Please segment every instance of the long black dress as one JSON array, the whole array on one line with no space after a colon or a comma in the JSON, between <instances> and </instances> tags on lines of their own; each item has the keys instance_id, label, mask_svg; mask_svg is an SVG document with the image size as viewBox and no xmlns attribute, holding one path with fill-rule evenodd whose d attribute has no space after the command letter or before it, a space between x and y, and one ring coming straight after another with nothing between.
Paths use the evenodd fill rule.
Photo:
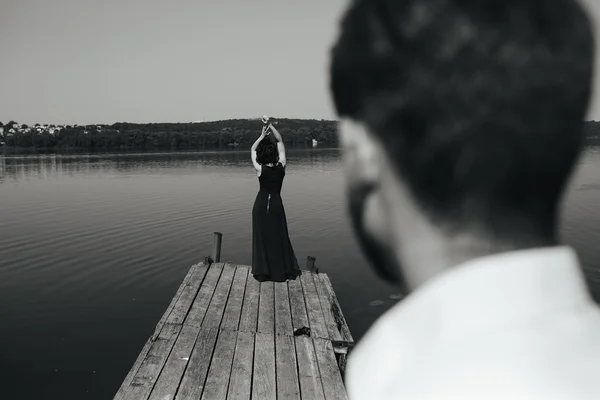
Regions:
<instances>
[{"instance_id":1,"label":"long black dress","mask_svg":"<svg viewBox=\"0 0 600 400\"><path fill-rule=\"evenodd\" d=\"M261 173L259 177L260 189L256 197L252 213L253 231L253 243L252 272L256 280L282 282L288 279L295 279L299 274L299 266L289 238L286 217L282 200L280 194L285 172L285 167L279 163L272 167L263 165Z\"/></svg>"}]
</instances>

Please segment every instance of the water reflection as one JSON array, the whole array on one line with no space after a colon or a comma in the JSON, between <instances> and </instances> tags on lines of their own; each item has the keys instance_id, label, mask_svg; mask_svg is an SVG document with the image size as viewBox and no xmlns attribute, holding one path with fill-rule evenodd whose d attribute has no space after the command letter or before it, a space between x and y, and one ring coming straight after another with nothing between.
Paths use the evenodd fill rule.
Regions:
<instances>
[{"instance_id":1,"label":"water reflection","mask_svg":"<svg viewBox=\"0 0 600 400\"><path fill-rule=\"evenodd\" d=\"M187 169L191 171L200 168L213 168L224 169L249 168L249 151L205 151L207 152L181 153L106 154L82 155L59 155L55 154L45 155L9 156L0 155L0 184L7 182L17 182L30 179L51 179L59 176L88 175L99 175L106 176L128 174L143 169L144 173L162 174L181 173ZM288 149L288 160L299 170L309 170L315 168L329 170L338 168L339 153L338 149Z\"/></svg>"}]
</instances>

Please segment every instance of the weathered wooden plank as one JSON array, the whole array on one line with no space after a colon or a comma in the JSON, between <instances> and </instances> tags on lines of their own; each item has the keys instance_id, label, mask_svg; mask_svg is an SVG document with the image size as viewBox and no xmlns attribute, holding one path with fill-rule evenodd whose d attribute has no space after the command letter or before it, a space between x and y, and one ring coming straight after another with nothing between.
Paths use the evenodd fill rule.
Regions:
<instances>
[{"instance_id":1,"label":"weathered wooden plank","mask_svg":"<svg viewBox=\"0 0 600 400\"><path fill-rule=\"evenodd\" d=\"M185 325L182 329L159 377L150 395L150 400L157 400L174 399L179 385L183 377L184 372L193 349L198 333L198 329L189 325Z\"/></svg>"},{"instance_id":2,"label":"weathered wooden plank","mask_svg":"<svg viewBox=\"0 0 600 400\"><path fill-rule=\"evenodd\" d=\"M214 328L208 329L200 328L198 336L178 391L175 400L199 399L203 391L206 378L212 358L213 351L217 337L218 329Z\"/></svg>"},{"instance_id":3,"label":"weathered wooden plank","mask_svg":"<svg viewBox=\"0 0 600 400\"><path fill-rule=\"evenodd\" d=\"M237 337L229 387L227 398L229 400L250 400L252 381L252 376L254 353L254 338L255 334L251 332L238 332Z\"/></svg>"},{"instance_id":4,"label":"weathered wooden plank","mask_svg":"<svg viewBox=\"0 0 600 400\"><path fill-rule=\"evenodd\" d=\"M202 327L207 328L217 328L220 326L225 308L227 303L232 282L235 271L236 269L224 267L210 304L202 323Z\"/></svg>"},{"instance_id":5,"label":"weathered wooden plank","mask_svg":"<svg viewBox=\"0 0 600 400\"><path fill-rule=\"evenodd\" d=\"M258 311L260 288L259 282L254 278L251 272L248 275L242 310L239 327L239 331L244 332L257 332Z\"/></svg>"},{"instance_id":6,"label":"weathered wooden plank","mask_svg":"<svg viewBox=\"0 0 600 400\"><path fill-rule=\"evenodd\" d=\"M181 325L171 324L165 324L159 335L152 345L134 377L124 398L134 400L146 400L152 390L178 336L181 329Z\"/></svg>"},{"instance_id":7,"label":"weathered wooden plank","mask_svg":"<svg viewBox=\"0 0 600 400\"><path fill-rule=\"evenodd\" d=\"M336 356L338 363L339 368L342 375L342 378L344 381L345 377L346 366L347 364L348 348L346 348L347 352L345 353L337 353L334 347L334 352L336 352Z\"/></svg>"},{"instance_id":8,"label":"weathered wooden plank","mask_svg":"<svg viewBox=\"0 0 600 400\"><path fill-rule=\"evenodd\" d=\"M313 278L313 273L304 271L303 272L300 279L302 284L307 308L311 332L311 337L329 338L329 334L326 326L325 321L316 289Z\"/></svg>"},{"instance_id":9,"label":"weathered wooden plank","mask_svg":"<svg viewBox=\"0 0 600 400\"><path fill-rule=\"evenodd\" d=\"M231 266L231 268L236 268L235 274L229 297L221 326L221 329L228 330L238 330L239 325L247 278L249 267L245 266ZM226 264L226 268L230 268L230 264Z\"/></svg>"},{"instance_id":10,"label":"weathered wooden plank","mask_svg":"<svg viewBox=\"0 0 600 400\"><path fill-rule=\"evenodd\" d=\"M258 323L257 332L261 333L274 334L274 291L273 282L260 282L260 293L259 306Z\"/></svg>"},{"instance_id":11,"label":"weathered wooden plank","mask_svg":"<svg viewBox=\"0 0 600 400\"><path fill-rule=\"evenodd\" d=\"M310 338L303 336L296 336L295 340L298 368L301 397L303 399L309 399L313 400L324 399L324 394L315 352L313 342Z\"/></svg>"},{"instance_id":12,"label":"weathered wooden plank","mask_svg":"<svg viewBox=\"0 0 600 400\"><path fill-rule=\"evenodd\" d=\"M294 336L284 335L275 335L276 364L277 396L278 399L296 399L300 400L300 394L298 376L298 367L296 361L296 353L294 340ZM305 368L302 364L299 368Z\"/></svg>"},{"instance_id":13,"label":"weathered wooden plank","mask_svg":"<svg viewBox=\"0 0 600 400\"><path fill-rule=\"evenodd\" d=\"M290 305L290 300L288 290L288 286L286 282L274 283L275 297L275 333L278 335L286 335L293 336L293 332Z\"/></svg>"},{"instance_id":14,"label":"weathered wooden plank","mask_svg":"<svg viewBox=\"0 0 600 400\"><path fill-rule=\"evenodd\" d=\"M326 399L329 400L347 400L348 398L343 382L342 376L337 363L331 342L325 339L317 338L313 340L319 367L320 375Z\"/></svg>"},{"instance_id":15,"label":"weathered wooden plank","mask_svg":"<svg viewBox=\"0 0 600 400\"><path fill-rule=\"evenodd\" d=\"M325 324L328 330L330 340L338 342L342 341L342 337L340 331L338 327L332 311L333 307L333 301L330 297L319 274L313 274L314 281L324 318Z\"/></svg>"},{"instance_id":16,"label":"weathered wooden plank","mask_svg":"<svg viewBox=\"0 0 600 400\"><path fill-rule=\"evenodd\" d=\"M179 299L184 289L190 280L196 269L204 264L200 263L192 266L188 271L182 283L179 287L173 298L157 324L154 333L151 338L148 339L140 352L134 364L125 378L121 386L113 399L114 400L122 400L125 393L126 388L128 388L132 381L134 376L139 369L154 341L158 336L164 325L166 320L172 311Z\"/></svg>"},{"instance_id":17,"label":"weathered wooden plank","mask_svg":"<svg viewBox=\"0 0 600 400\"><path fill-rule=\"evenodd\" d=\"M214 264L210 266L190 311L183 325L190 325L199 328L202 324L202 322L205 317L208 308L214 294L215 289L223 269L221 266Z\"/></svg>"},{"instance_id":18,"label":"weathered wooden plank","mask_svg":"<svg viewBox=\"0 0 600 400\"><path fill-rule=\"evenodd\" d=\"M304 296L300 279L288 281L288 288L290 301L293 329L295 330L306 327L306 328L310 327Z\"/></svg>"},{"instance_id":19,"label":"weathered wooden plank","mask_svg":"<svg viewBox=\"0 0 600 400\"><path fill-rule=\"evenodd\" d=\"M336 295L330 280L327 274L323 273L318 275L331 301L332 307L332 313L336 321L336 325L339 326L339 330L341 334L342 340L351 344L355 344L349 328L343 314Z\"/></svg>"},{"instance_id":20,"label":"weathered wooden plank","mask_svg":"<svg viewBox=\"0 0 600 400\"><path fill-rule=\"evenodd\" d=\"M270 334L257 333L255 337L254 366L252 392L252 398L261 400L276 399L276 381L274 335Z\"/></svg>"},{"instance_id":21,"label":"weathered wooden plank","mask_svg":"<svg viewBox=\"0 0 600 400\"><path fill-rule=\"evenodd\" d=\"M202 399L212 400L213 399L227 399L228 383L230 378L234 351L231 350L235 348L237 333L234 331L222 330L219 333L215 350L202 396Z\"/></svg>"},{"instance_id":22,"label":"weathered wooden plank","mask_svg":"<svg viewBox=\"0 0 600 400\"><path fill-rule=\"evenodd\" d=\"M191 267L185 277L172 300L167 309L159 321L155 333L157 335L171 313L173 309L177 303L185 287L186 287L195 271L199 268L205 264L201 263L200 264L196 264Z\"/></svg>"},{"instance_id":23,"label":"weathered wooden plank","mask_svg":"<svg viewBox=\"0 0 600 400\"><path fill-rule=\"evenodd\" d=\"M179 298L172 311L166 320L166 323L178 324L182 324L188 314L193 303L199 288L203 281L209 266L203 265L203 264L195 268L189 280L185 285Z\"/></svg>"},{"instance_id":24,"label":"weathered wooden plank","mask_svg":"<svg viewBox=\"0 0 600 400\"><path fill-rule=\"evenodd\" d=\"M153 343L151 338L147 340L133 366L130 370L116 394L113 400L122 400L126 396L126 392L129 388L134 376L139 369L147 354ZM162 329L162 324L160 328Z\"/></svg>"}]
</instances>

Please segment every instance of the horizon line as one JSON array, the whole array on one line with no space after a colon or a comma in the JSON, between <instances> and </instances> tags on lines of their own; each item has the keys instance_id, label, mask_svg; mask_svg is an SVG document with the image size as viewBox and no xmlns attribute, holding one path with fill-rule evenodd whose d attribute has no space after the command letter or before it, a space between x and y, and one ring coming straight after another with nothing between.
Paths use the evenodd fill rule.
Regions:
<instances>
[{"instance_id":1,"label":"horizon line","mask_svg":"<svg viewBox=\"0 0 600 400\"><path fill-rule=\"evenodd\" d=\"M36 124L43 125L64 125L81 126L104 125L112 125L121 123L126 124L140 125L163 124L201 124L234 121L247 121L260 120L262 117L254 117L252 118L235 118L199 121L182 121L174 122L170 121L152 122L138 122L118 121L110 123L89 123L85 124L73 123L42 123L36 122L31 124L29 123L22 123L13 119L9 119L7 123L3 123L0 119L0 126L5 126L12 122L22 125L35 126ZM275 121L280 120L314 121L339 122L339 120L334 119L302 118L276 117L272 117Z\"/></svg>"}]
</instances>

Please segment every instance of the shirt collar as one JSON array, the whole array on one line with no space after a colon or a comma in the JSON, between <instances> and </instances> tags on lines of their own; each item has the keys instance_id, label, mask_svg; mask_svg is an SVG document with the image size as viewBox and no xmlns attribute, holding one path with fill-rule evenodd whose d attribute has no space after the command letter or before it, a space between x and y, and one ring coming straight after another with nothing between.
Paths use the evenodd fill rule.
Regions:
<instances>
[{"instance_id":1,"label":"shirt collar","mask_svg":"<svg viewBox=\"0 0 600 400\"><path fill-rule=\"evenodd\" d=\"M450 340L469 334L506 328L511 325L527 323L533 320L587 306L591 301L576 254L571 248L560 246L507 252L475 259L457 266L426 283L388 312L409 323L424 334L437 336L439 340Z\"/></svg>"}]
</instances>

